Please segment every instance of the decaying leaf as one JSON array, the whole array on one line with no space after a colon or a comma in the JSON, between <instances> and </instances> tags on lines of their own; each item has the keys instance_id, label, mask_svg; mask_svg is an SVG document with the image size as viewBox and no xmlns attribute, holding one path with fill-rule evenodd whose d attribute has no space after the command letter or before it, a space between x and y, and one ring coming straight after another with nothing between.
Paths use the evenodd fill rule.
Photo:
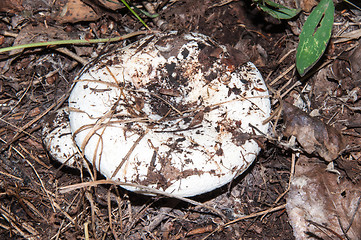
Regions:
<instances>
[{"instance_id":1,"label":"decaying leaf","mask_svg":"<svg viewBox=\"0 0 361 240\"><path fill-rule=\"evenodd\" d=\"M37 26L28 25L21 29L21 30L13 42L13 46L15 46L39 42L44 42L69 39L69 35L65 31L59 28L40 24ZM15 49L10 51L10 56L14 56L8 60L3 68L3 72L5 72L9 69L11 64L25 49Z\"/></svg>"},{"instance_id":2,"label":"decaying leaf","mask_svg":"<svg viewBox=\"0 0 361 240\"><path fill-rule=\"evenodd\" d=\"M300 2L300 6L303 11L307 12L311 12L312 8L316 6L318 2L315 0L301 0Z\"/></svg>"},{"instance_id":3,"label":"decaying leaf","mask_svg":"<svg viewBox=\"0 0 361 240\"><path fill-rule=\"evenodd\" d=\"M297 140L307 153L316 153L327 161L331 161L337 158L339 153L344 147L344 142L342 137L340 133L334 128L327 125L320 120L314 117L309 116L309 115L298 108L290 104L285 102L283 109L283 114L285 122L285 130L284 132L285 136L295 136Z\"/></svg>"},{"instance_id":4,"label":"decaying leaf","mask_svg":"<svg viewBox=\"0 0 361 240\"><path fill-rule=\"evenodd\" d=\"M361 180L361 158L357 159L353 159L352 157L351 159L345 158L341 158L343 159L339 159L336 161L339 168L341 168L346 174L349 179L353 182L357 182ZM353 154L356 155L356 154L357 153Z\"/></svg>"},{"instance_id":5,"label":"decaying leaf","mask_svg":"<svg viewBox=\"0 0 361 240\"><path fill-rule=\"evenodd\" d=\"M21 30L14 41L13 46L14 46L31 43L39 42L43 42L68 39L69 37L67 33L63 30L59 28L55 27L47 26L40 24L36 26L29 25L21 29ZM19 53L23 51L23 49L15 49L10 52L10 55L14 55Z\"/></svg>"},{"instance_id":6,"label":"decaying leaf","mask_svg":"<svg viewBox=\"0 0 361 240\"><path fill-rule=\"evenodd\" d=\"M81 1L82 0L68 0L68 1L62 8L59 14L55 19L61 23L74 23L84 21L93 21L97 20L100 16L89 6Z\"/></svg>"},{"instance_id":7,"label":"decaying leaf","mask_svg":"<svg viewBox=\"0 0 361 240\"><path fill-rule=\"evenodd\" d=\"M359 44L354 50L351 55L349 59L351 67L352 73L352 77L354 81L360 81L361 77L361 63L360 58L361 60L361 41L360 39Z\"/></svg>"},{"instance_id":8,"label":"decaying leaf","mask_svg":"<svg viewBox=\"0 0 361 240\"><path fill-rule=\"evenodd\" d=\"M327 165L314 158L308 158L305 156L301 156L298 161L295 168L295 174L291 181L290 190L288 194L286 208L294 233L295 239L361 239L361 183L354 184L345 177L339 178L339 175L325 171Z\"/></svg>"},{"instance_id":9,"label":"decaying leaf","mask_svg":"<svg viewBox=\"0 0 361 240\"><path fill-rule=\"evenodd\" d=\"M98 0L97 2L104 7L114 11L117 10L124 8L124 5L120 3L120 0L119 2L115 1L105 0Z\"/></svg>"}]
</instances>

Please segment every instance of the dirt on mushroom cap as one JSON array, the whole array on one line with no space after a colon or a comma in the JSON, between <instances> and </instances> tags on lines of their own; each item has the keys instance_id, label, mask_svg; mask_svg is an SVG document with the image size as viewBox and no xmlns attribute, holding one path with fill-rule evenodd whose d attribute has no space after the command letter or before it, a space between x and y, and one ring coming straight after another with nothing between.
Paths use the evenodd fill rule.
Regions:
<instances>
[{"instance_id":1,"label":"dirt on mushroom cap","mask_svg":"<svg viewBox=\"0 0 361 240\"><path fill-rule=\"evenodd\" d=\"M270 108L267 89L261 75L251 62L241 67L230 65L226 60L230 58L226 48L216 43L206 36L194 33L186 34L169 33L151 36L118 51L104 59L80 77L69 99L69 107L74 110L70 112L70 124L77 144L88 160L94 164L106 177L125 182L131 182L155 188L181 196L191 196L210 191L225 184L249 167L260 150L256 142L251 139L252 132L251 123L263 132L267 132L268 125L262 125L262 121L269 116ZM210 54L206 57L204 49L211 49ZM136 188L126 187L136 192Z\"/></svg>"}]
</instances>

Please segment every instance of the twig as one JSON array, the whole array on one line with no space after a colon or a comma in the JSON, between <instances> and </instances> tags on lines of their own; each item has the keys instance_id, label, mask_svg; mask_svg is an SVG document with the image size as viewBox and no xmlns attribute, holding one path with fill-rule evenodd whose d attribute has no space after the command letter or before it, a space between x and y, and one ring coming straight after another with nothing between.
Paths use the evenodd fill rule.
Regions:
<instances>
[{"instance_id":1,"label":"twig","mask_svg":"<svg viewBox=\"0 0 361 240\"><path fill-rule=\"evenodd\" d=\"M278 197L274 203L276 204L289 190L291 185L291 181L292 181L294 175L295 169L296 154L294 153L292 153L292 157L291 168L289 180L287 189Z\"/></svg>"},{"instance_id":2,"label":"twig","mask_svg":"<svg viewBox=\"0 0 361 240\"><path fill-rule=\"evenodd\" d=\"M144 137L149 131L149 129L147 129L147 131L141 134L133 144L132 146L127 153L115 170L112 175L112 178L114 178L119 171L120 169L129 158L131 154L134 150L135 148Z\"/></svg>"},{"instance_id":3,"label":"twig","mask_svg":"<svg viewBox=\"0 0 361 240\"><path fill-rule=\"evenodd\" d=\"M294 69L295 65L296 64L293 64L290 66L282 73L269 84L271 86L273 85L279 80L287 74L293 69Z\"/></svg>"},{"instance_id":4,"label":"twig","mask_svg":"<svg viewBox=\"0 0 361 240\"><path fill-rule=\"evenodd\" d=\"M39 236L39 234L32 226L25 222L19 220L17 216L16 215L12 213L2 205L0 205L0 213L5 219L5 220L9 222L13 228L17 230L25 239L35 239L35 235L36 236ZM24 233L17 225L17 224L21 224L21 228L22 227L27 231L33 235L34 237L31 237Z\"/></svg>"},{"instance_id":5,"label":"twig","mask_svg":"<svg viewBox=\"0 0 361 240\"><path fill-rule=\"evenodd\" d=\"M20 181L25 181L23 179L19 178L8 173L6 173L2 171L0 171L0 176L1 174L6 176L9 177L13 178Z\"/></svg>"},{"instance_id":6,"label":"twig","mask_svg":"<svg viewBox=\"0 0 361 240\"><path fill-rule=\"evenodd\" d=\"M13 142L17 140L21 132L22 133L26 133L25 130L39 120L54 108L59 104L63 103L66 99L67 98L67 94L65 94L56 102L51 105L50 107L40 114L37 117L30 121L22 127L18 129L18 130L14 137L9 141L4 146L0 148L0 152L1 152L8 148ZM3 122L4 120L0 118Z\"/></svg>"},{"instance_id":7,"label":"twig","mask_svg":"<svg viewBox=\"0 0 361 240\"><path fill-rule=\"evenodd\" d=\"M41 185L42 189L47 196L52 207L54 212L55 212L54 202L52 198L50 196L47 189L46 189L44 184L37 171L36 170L36 169L28 159L26 159L24 155L18 150L14 147L12 147L18 155L28 163L33 170L39 180L39 181Z\"/></svg>"},{"instance_id":8,"label":"twig","mask_svg":"<svg viewBox=\"0 0 361 240\"><path fill-rule=\"evenodd\" d=\"M83 66L87 64L88 62L88 61L77 55L68 49L66 48L56 48L55 50L68 56L72 58L82 64Z\"/></svg>"},{"instance_id":9,"label":"twig","mask_svg":"<svg viewBox=\"0 0 361 240\"><path fill-rule=\"evenodd\" d=\"M202 239L203 240L207 239L210 236L216 232L219 231L225 227L246 219L253 218L259 216L260 216L273 212L281 210L285 208L286 204L285 204L272 208L262 211L258 212L245 216L238 218L232 221L228 222L225 224L219 226L211 233Z\"/></svg>"},{"instance_id":10,"label":"twig","mask_svg":"<svg viewBox=\"0 0 361 240\"><path fill-rule=\"evenodd\" d=\"M345 228L346 233L348 232L352 225L355 217L358 212L358 210L360 207L361 199L361 195L358 199L355 210L352 216L350 221L349 226L347 226L346 230Z\"/></svg>"},{"instance_id":11,"label":"twig","mask_svg":"<svg viewBox=\"0 0 361 240\"><path fill-rule=\"evenodd\" d=\"M39 159L39 158L35 156L30 152L23 146L21 146L23 145L19 143L19 147L28 155L32 158L30 159L32 159L47 169L50 169L50 166L49 166Z\"/></svg>"},{"instance_id":12,"label":"twig","mask_svg":"<svg viewBox=\"0 0 361 240\"><path fill-rule=\"evenodd\" d=\"M165 197L178 199L196 206L204 207L214 212L218 215L224 220L228 219L227 218L223 213L218 210L214 208L188 198L178 196L159 190L137 184L111 180L97 180L99 181L88 182L82 183L66 186L59 188L59 192L61 193L65 193L71 191L73 191L77 189L92 186L96 186L102 184L110 184L122 186L128 186L138 188L140 193L151 195L156 195L163 196Z\"/></svg>"},{"instance_id":13,"label":"twig","mask_svg":"<svg viewBox=\"0 0 361 240\"><path fill-rule=\"evenodd\" d=\"M324 233L331 239L334 239L331 236L321 229L324 229L328 231L338 237L338 239L343 240L344 240L344 238L336 232L333 230L329 228L318 223L311 220L305 220L310 223L319 229Z\"/></svg>"}]
</instances>

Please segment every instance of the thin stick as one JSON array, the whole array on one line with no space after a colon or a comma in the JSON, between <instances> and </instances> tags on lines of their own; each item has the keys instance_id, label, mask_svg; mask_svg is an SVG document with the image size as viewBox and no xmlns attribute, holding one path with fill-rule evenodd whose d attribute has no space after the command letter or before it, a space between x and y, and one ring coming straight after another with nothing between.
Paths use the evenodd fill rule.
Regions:
<instances>
[{"instance_id":1,"label":"thin stick","mask_svg":"<svg viewBox=\"0 0 361 240\"><path fill-rule=\"evenodd\" d=\"M295 164L296 154L294 153L292 153L292 157L291 166L290 175L287 189L278 197L274 203L276 204L289 190L291 185L291 182L293 178L295 170Z\"/></svg>"},{"instance_id":2,"label":"thin stick","mask_svg":"<svg viewBox=\"0 0 361 240\"><path fill-rule=\"evenodd\" d=\"M131 33L123 35L123 36L111 38L93 39L83 40L85 39L78 39L64 40L52 41L44 42L32 43L14 46L10 47L2 48L0 49L0 53L8 52L13 50L20 49L32 48L41 47L50 47L64 45L80 45L89 44L100 43L111 42L115 42L130 38L139 35L154 33L157 31L151 31L147 30L149 31L138 31Z\"/></svg>"},{"instance_id":3,"label":"thin stick","mask_svg":"<svg viewBox=\"0 0 361 240\"><path fill-rule=\"evenodd\" d=\"M13 142L17 140L20 133L26 133L25 130L39 120L49 112L55 107L59 104L63 103L66 99L67 98L67 94L64 94L59 100L54 103L47 109L43 112L37 116L37 117L30 121L22 127L18 129L17 133L15 135L5 146L1 147L0 152L1 152L9 147ZM3 122L4 120L0 118Z\"/></svg>"},{"instance_id":4,"label":"thin stick","mask_svg":"<svg viewBox=\"0 0 361 240\"><path fill-rule=\"evenodd\" d=\"M273 85L279 80L292 70L295 66L295 64L293 64L289 67L282 73L269 84L271 86Z\"/></svg>"},{"instance_id":5,"label":"thin stick","mask_svg":"<svg viewBox=\"0 0 361 240\"><path fill-rule=\"evenodd\" d=\"M285 208L286 204L285 204L272 208L262 211L258 212L245 216L238 218L232 221L228 222L225 224L219 226L212 232L208 235L201 240L203 240L207 239L207 238L216 232L219 231L225 227L238 222L242 220L243 220L260 216L273 212L281 210Z\"/></svg>"},{"instance_id":6,"label":"thin stick","mask_svg":"<svg viewBox=\"0 0 361 240\"><path fill-rule=\"evenodd\" d=\"M0 176L1 174L6 176L9 177L13 178L20 181L24 181L24 180L18 177L12 175L8 173L6 173L2 171L0 171Z\"/></svg>"},{"instance_id":7,"label":"thin stick","mask_svg":"<svg viewBox=\"0 0 361 240\"><path fill-rule=\"evenodd\" d=\"M84 66L85 65L89 62L88 61L77 55L71 51L66 48L58 48L55 50L66 55L72 58L80 63Z\"/></svg>"},{"instance_id":8,"label":"thin stick","mask_svg":"<svg viewBox=\"0 0 361 240\"><path fill-rule=\"evenodd\" d=\"M218 215L224 220L228 219L227 218L223 213L218 210L214 208L188 198L177 196L160 190L137 184L111 180L97 180L99 181L88 182L70 185L59 188L59 192L61 193L65 193L71 191L81 188L92 186L96 186L100 184L110 184L122 186L129 186L134 187L140 189L139 193L143 193L147 194L164 196L165 197L178 199L185 202L192 204L192 205L204 207L214 212Z\"/></svg>"},{"instance_id":9,"label":"thin stick","mask_svg":"<svg viewBox=\"0 0 361 240\"><path fill-rule=\"evenodd\" d=\"M174 111L175 111L180 115L182 115L182 113L170 103L166 100L154 93L150 93L151 95L161 100L171 107Z\"/></svg>"},{"instance_id":10,"label":"thin stick","mask_svg":"<svg viewBox=\"0 0 361 240\"><path fill-rule=\"evenodd\" d=\"M54 212L55 213L54 201L53 200L48 193L47 189L46 189L44 184L36 169L30 161L26 158L25 157L20 151L13 147L12 147L19 156L23 158L30 166L39 180L40 183L43 191L47 196Z\"/></svg>"},{"instance_id":11,"label":"thin stick","mask_svg":"<svg viewBox=\"0 0 361 240\"><path fill-rule=\"evenodd\" d=\"M131 154L134 150L135 148L144 137L149 131L149 129L147 129L147 131L141 134L133 144L132 146L127 153L115 170L112 175L112 178L114 178L119 171L120 169L129 158Z\"/></svg>"}]
</instances>

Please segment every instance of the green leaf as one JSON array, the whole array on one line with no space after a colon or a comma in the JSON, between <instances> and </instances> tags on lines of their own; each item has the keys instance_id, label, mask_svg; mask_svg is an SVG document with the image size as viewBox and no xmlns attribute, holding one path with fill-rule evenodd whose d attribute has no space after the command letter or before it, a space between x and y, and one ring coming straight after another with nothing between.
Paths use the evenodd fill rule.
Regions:
<instances>
[{"instance_id":1,"label":"green leaf","mask_svg":"<svg viewBox=\"0 0 361 240\"><path fill-rule=\"evenodd\" d=\"M299 42L296 55L296 67L300 75L303 76L315 65L322 56L326 48L331 35L332 28L334 19L334 5L332 0L322 0L311 13L307 19L304 25L301 33L299 38Z\"/></svg>"},{"instance_id":2,"label":"green leaf","mask_svg":"<svg viewBox=\"0 0 361 240\"><path fill-rule=\"evenodd\" d=\"M302 10L300 9L292 9L276 3L269 0L263 0L261 4L259 4L259 8L273 17L279 19L289 19L294 17ZM258 2L260 1L255 1Z\"/></svg>"}]
</instances>

